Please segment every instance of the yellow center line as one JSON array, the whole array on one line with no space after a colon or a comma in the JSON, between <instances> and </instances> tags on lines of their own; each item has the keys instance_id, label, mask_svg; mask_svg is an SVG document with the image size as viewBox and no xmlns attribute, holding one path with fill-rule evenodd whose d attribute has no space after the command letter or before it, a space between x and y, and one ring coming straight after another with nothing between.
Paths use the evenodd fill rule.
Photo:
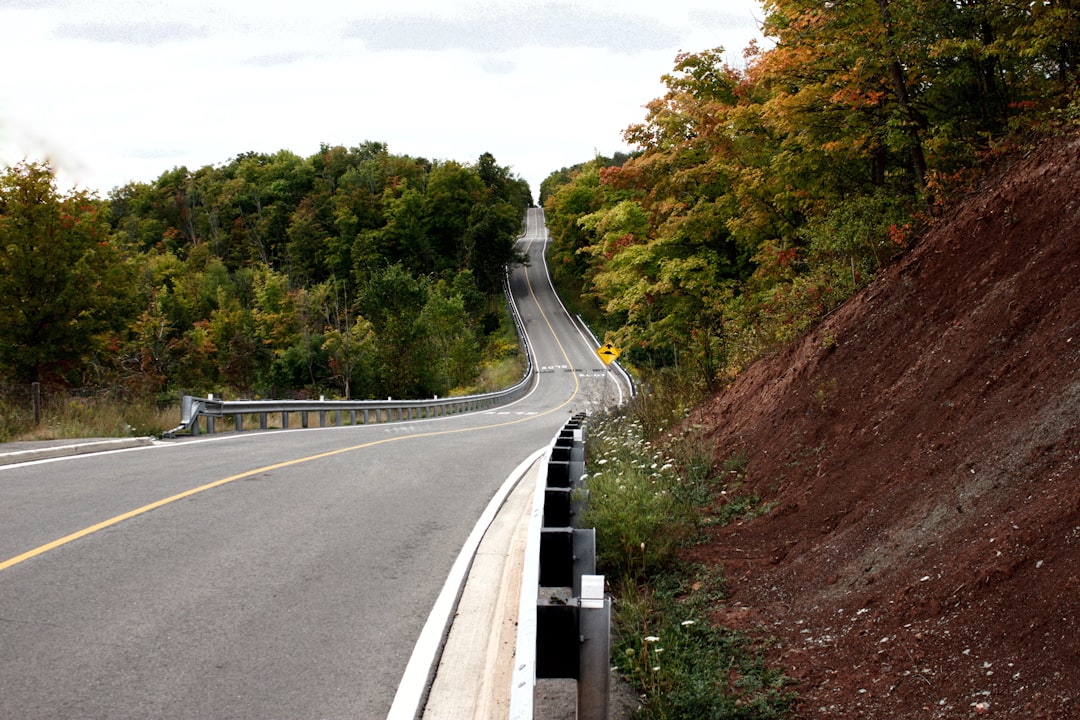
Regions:
<instances>
[{"instance_id":1,"label":"yellow center line","mask_svg":"<svg viewBox=\"0 0 1080 720\"><path fill-rule=\"evenodd\" d=\"M525 422L557 412L572 402L580 392L580 383L575 371L573 392L568 399L558 406L535 415L483 426L436 431L385 438L357 445L268 465L216 480L140 507L63 537L1 562L0 571L4 570L102 530L175 502L238 480L279 469L393 442L498 428ZM537 306L548 328L569 366L570 361L552 326L538 301ZM526 269L526 279L531 297L536 298Z\"/></svg>"},{"instance_id":2,"label":"yellow center line","mask_svg":"<svg viewBox=\"0 0 1080 720\"><path fill-rule=\"evenodd\" d=\"M580 382L576 370L565 349L561 343L540 303L537 300L537 307L544 321L569 368L573 371L574 383L574 392L570 400L563 404L560 408L569 403L580 391ZM526 267L525 278L530 294L536 301L536 296Z\"/></svg>"},{"instance_id":3,"label":"yellow center line","mask_svg":"<svg viewBox=\"0 0 1080 720\"><path fill-rule=\"evenodd\" d=\"M358 445L294 459L257 468L216 480L140 507L58 539L0 563L0 572L8 568L89 535L164 506L235 481L263 473L396 441L481 430L505 426L531 419L530 417L497 424L384 438ZM556 408L532 417L540 417L556 411L560 408Z\"/></svg>"}]
</instances>

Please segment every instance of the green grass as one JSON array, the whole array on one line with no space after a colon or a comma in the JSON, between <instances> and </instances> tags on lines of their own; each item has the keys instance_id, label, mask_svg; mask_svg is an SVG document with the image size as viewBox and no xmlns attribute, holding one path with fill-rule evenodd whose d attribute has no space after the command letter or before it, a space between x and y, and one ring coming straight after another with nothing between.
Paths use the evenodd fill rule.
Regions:
<instances>
[{"instance_id":1,"label":"green grass","mask_svg":"<svg viewBox=\"0 0 1080 720\"><path fill-rule=\"evenodd\" d=\"M709 618L727 597L721 570L699 566L678 567L653 579L650 583L619 586L614 620L617 629L613 650L613 664L646 699L639 717L643 720L697 720L701 718L722 718L732 720L769 720L789 717L796 704L790 681L781 670L769 666L765 660L761 641L718 625Z\"/></svg>"},{"instance_id":2,"label":"green grass","mask_svg":"<svg viewBox=\"0 0 1080 720\"><path fill-rule=\"evenodd\" d=\"M769 667L763 656L763 640L719 626L713 619L726 601L726 588L721 567L687 566L679 560L679 550L700 540L709 526L755 516L769 510L756 496L738 493L749 470L746 453L735 453L715 469L711 452L688 431L674 436L648 433L672 421L681 403L665 408L654 397L646 411L631 406L617 415L591 420L588 435L587 510L581 524L597 528L598 571L607 576L615 597L613 663L643 697L645 704L639 716L645 720L716 718L759 720L790 717L796 700L781 669Z\"/></svg>"}]
</instances>

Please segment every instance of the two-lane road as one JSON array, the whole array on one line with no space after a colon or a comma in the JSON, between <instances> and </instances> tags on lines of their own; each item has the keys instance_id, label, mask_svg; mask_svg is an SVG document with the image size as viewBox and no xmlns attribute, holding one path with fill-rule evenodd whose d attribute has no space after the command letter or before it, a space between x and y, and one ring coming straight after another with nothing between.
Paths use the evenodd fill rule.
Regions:
<instances>
[{"instance_id":1,"label":"two-lane road","mask_svg":"<svg viewBox=\"0 0 1080 720\"><path fill-rule=\"evenodd\" d=\"M455 557L489 499L520 461L547 442L572 413L592 410L618 393L618 381L605 375L592 347L554 298L542 255L546 235L540 210L532 210L522 242L533 258L529 268L516 268L510 281L541 371L529 397L491 412L397 424L217 436L127 451L0 468L0 718L381 718L386 714L415 641Z\"/></svg>"}]
</instances>

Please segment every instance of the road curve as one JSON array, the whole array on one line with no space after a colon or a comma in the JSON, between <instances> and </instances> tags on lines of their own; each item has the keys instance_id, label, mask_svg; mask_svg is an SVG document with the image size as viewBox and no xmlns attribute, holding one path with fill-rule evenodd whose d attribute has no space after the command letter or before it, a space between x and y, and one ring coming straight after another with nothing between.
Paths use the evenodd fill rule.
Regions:
<instances>
[{"instance_id":1,"label":"road curve","mask_svg":"<svg viewBox=\"0 0 1080 720\"><path fill-rule=\"evenodd\" d=\"M597 359L593 345L556 302L542 257L546 234L541 210L530 210L522 243L532 262L512 272L510 284L541 371L529 396L514 404L488 412L396 424L213 436L118 452L0 467L0 718L44 718L384 718L418 634L467 535L493 494L522 460L547 443L572 413L594 410L626 393Z\"/></svg>"}]
</instances>

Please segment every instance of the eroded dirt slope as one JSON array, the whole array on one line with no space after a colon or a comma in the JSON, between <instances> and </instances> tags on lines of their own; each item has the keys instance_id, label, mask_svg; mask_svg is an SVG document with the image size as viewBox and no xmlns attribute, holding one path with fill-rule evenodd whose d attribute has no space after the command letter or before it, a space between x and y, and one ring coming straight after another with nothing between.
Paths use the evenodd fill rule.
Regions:
<instances>
[{"instance_id":1,"label":"eroded dirt slope","mask_svg":"<svg viewBox=\"0 0 1080 720\"><path fill-rule=\"evenodd\" d=\"M800 718L1080 718L1080 139L1055 138L1009 165L940 221L905 258L798 344L753 366L695 417L719 461L745 451L750 475L740 492L756 491L775 506L766 516L716 530L712 542L693 551L696 558L724 564L733 595L721 618L734 626L762 628L777 640L776 657L799 682Z\"/></svg>"}]
</instances>

